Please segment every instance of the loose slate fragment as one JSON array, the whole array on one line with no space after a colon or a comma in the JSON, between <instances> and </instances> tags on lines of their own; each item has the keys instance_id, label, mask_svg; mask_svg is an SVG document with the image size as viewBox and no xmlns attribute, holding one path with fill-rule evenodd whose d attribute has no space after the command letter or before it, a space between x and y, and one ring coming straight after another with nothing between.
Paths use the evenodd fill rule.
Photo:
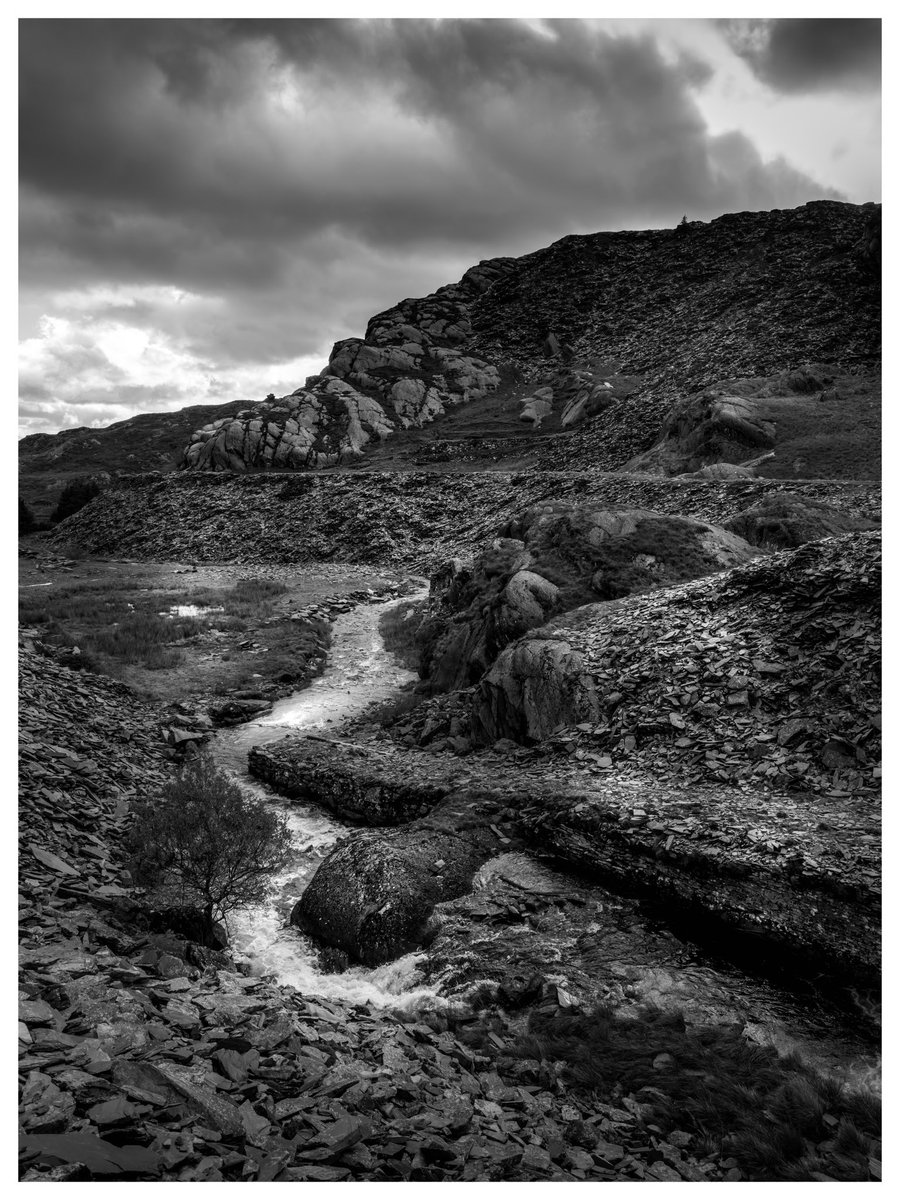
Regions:
<instances>
[{"instance_id":1,"label":"loose slate fragment","mask_svg":"<svg viewBox=\"0 0 900 1200\"><path fill-rule=\"evenodd\" d=\"M45 850L33 843L29 843L29 848L34 857L45 866L58 873L68 875L77 875L78 871L67 862L55 854Z\"/></svg>"},{"instance_id":2,"label":"loose slate fragment","mask_svg":"<svg viewBox=\"0 0 900 1200\"><path fill-rule=\"evenodd\" d=\"M89 1134L62 1134L58 1135L25 1136L20 1139L20 1150L25 1158L55 1159L65 1163L81 1163L94 1173L103 1174L138 1173L158 1174L160 1169L159 1156L143 1147L132 1145L119 1146Z\"/></svg>"}]
</instances>

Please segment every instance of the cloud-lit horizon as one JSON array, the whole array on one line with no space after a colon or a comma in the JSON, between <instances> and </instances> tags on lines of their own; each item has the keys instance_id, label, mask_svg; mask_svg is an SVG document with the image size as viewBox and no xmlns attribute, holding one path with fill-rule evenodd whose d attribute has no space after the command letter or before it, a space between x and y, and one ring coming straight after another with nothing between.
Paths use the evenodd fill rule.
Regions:
<instances>
[{"instance_id":1,"label":"cloud-lit horizon","mask_svg":"<svg viewBox=\"0 0 900 1200\"><path fill-rule=\"evenodd\" d=\"M790 207L815 199L880 200L880 22L648 20L40 20L20 20L20 426L23 433L111 423L134 414L290 392L325 364L333 341L363 333L368 317L406 296L431 293L483 258L527 253L572 232L674 226L683 214L705 221L728 211Z\"/></svg>"}]
</instances>

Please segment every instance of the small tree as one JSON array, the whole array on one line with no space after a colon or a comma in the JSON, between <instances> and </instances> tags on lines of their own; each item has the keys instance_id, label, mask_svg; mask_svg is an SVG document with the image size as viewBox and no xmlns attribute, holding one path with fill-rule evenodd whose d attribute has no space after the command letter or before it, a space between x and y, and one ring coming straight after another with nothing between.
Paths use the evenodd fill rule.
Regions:
<instances>
[{"instance_id":1,"label":"small tree","mask_svg":"<svg viewBox=\"0 0 900 1200\"><path fill-rule=\"evenodd\" d=\"M160 798L141 801L136 807L136 817L129 836L130 863L133 879L163 902L199 907L208 926L234 909L265 900L270 878L290 861L291 840L286 820L259 800L244 794L238 785L216 767L209 755L201 753L185 765L178 778L167 787Z\"/></svg>"}]
</instances>

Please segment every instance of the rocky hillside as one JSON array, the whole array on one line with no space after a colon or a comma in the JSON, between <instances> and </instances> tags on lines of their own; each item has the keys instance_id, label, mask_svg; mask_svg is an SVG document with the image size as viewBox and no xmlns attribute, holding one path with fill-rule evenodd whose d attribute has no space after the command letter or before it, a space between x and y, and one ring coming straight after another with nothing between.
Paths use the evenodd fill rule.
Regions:
<instances>
[{"instance_id":1,"label":"rocky hillside","mask_svg":"<svg viewBox=\"0 0 900 1200\"><path fill-rule=\"evenodd\" d=\"M219 470L315 468L354 461L374 444L435 421L438 439L450 409L466 407L462 423L444 425L454 444L478 431L478 414L495 394L523 428L554 433L553 450L539 439L523 449L548 467L562 437L569 462L617 469L646 449L650 434L659 429L662 449L639 462L671 474L721 461L740 463L777 448L793 460L800 456L766 406L730 396L726 380L756 377L756 390L783 400L774 407L788 434L801 422L796 395L834 391L834 372L877 375L879 280L870 255L870 232L881 216L875 206L816 202L795 210L731 214L714 221L645 232L572 236L525 257L479 263L459 281L421 300L407 300L372 319L364 337L337 342L323 375L259 413L211 422L195 432L185 452L186 467ZM877 478L876 427L863 435L862 473ZM814 361L819 374L800 371Z\"/></svg>"},{"instance_id":2,"label":"rocky hillside","mask_svg":"<svg viewBox=\"0 0 900 1200\"><path fill-rule=\"evenodd\" d=\"M528 379L541 380L548 367L542 349L549 329L568 350L572 366L612 366L642 380L639 390L607 407L601 417L584 424L565 448L570 462L616 468L647 448L675 401L728 379L774 375L814 361L875 375L880 361L880 279L872 251L873 229L880 229L880 207L813 202L793 210L729 214L708 223L693 223L670 230L573 236L517 261L518 269L500 281L475 305L473 350L491 361L518 366Z\"/></svg>"},{"instance_id":3,"label":"rocky hillside","mask_svg":"<svg viewBox=\"0 0 900 1200\"><path fill-rule=\"evenodd\" d=\"M19 491L39 519L47 519L66 483L74 478L149 470L167 472L176 469L182 458L184 447L200 421L229 417L249 407L246 402L233 401L219 406L194 405L171 413L142 414L103 428L80 428L64 430L56 434L31 434L19 440Z\"/></svg>"},{"instance_id":4,"label":"rocky hillside","mask_svg":"<svg viewBox=\"0 0 900 1200\"><path fill-rule=\"evenodd\" d=\"M733 214L668 230L572 236L520 259L493 259L469 270L461 281L421 300L408 300L371 319L364 338L337 342L323 374L259 414L208 424L194 434L185 453L186 467L222 470L322 467L357 459L371 443L394 437L399 431L441 420L451 408L476 406L498 391L516 411L520 426L554 432L572 463L619 468L645 449L654 430L671 443L673 421L690 444L680 456L671 450L655 463L688 471L720 460L722 435L728 443L725 461L736 462L777 446L776 424L743 403L736 419L732 402L713 410L683 399L715 386L727 396L727 380L757 377L773 396L828 391L836 371L878 374L880 282L870 254L871 231L881 217L878 208L815 201L795 210ZM532 451L547 464L560 450L535 441ZM790 375L815 361L822 378ZM796 423L795 405L786 403L787 424ZM673 403L681 406L674 418L666 415Z\"/></svg>"},{"instance_id":5,"label":"rocky hillside","mask_svg":"<svg viewBox=\"0 0 900 1200\"><path fill-rule=\"evenodd\" d=\"M23 439L20 449L25 498L42 514L41 492L69 473L188 469L207 471L303 470L370 461L379 469L446 464L558 467L561 455L574 468L638 469L670 474L701 469L722 461L735 466L764 457L758 472L784 478L875 478L879 476L880 206L820 201L792 210L734 214L664 230L574 235L522 258L487 260L427 298L405 300L371 319L363 337L336 342L326 368L288 396L252 405L237 403L132 419L101 430L75 430Z\"/></svg>"}]
</instances>

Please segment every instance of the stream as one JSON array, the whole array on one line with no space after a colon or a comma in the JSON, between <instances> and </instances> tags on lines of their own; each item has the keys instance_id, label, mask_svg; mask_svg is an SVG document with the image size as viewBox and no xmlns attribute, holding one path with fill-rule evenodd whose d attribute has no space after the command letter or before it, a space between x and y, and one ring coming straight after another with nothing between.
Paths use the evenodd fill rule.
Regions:
<instances>
[{"instance_id":1,"label":"stream","mask_svg":"<svg viewBox=\"0 0 900 1200\"><path fill-rule=\"evenodd\" d=\"M434 989L418 986L418 964L425 956L415 953L376 968L352 968L336 975L319 970L317 954L307 936L288 924L290 913L322 858L350 828L320 809L287 800L247 772L248 750L298 731L330 731L374 702L387 699L418 676L403 667L385 648L377 626L385 610L423 598L415 595L377 605L361 605L335 619L326 670L307 687L276 703L268 715L217 734L214 745L215 759L249 792L266 800L285 815L294 841L294 858L285 871L275 878L268 902L233 913L228 920L230 940L235 956L247 960L255 974L274 974L280 983L290 985L307 994L316 994L355 1003L396 1008L416 1008L436 1000Z\"/></svg>"},{"instance_id":2,"label":"stream","mask_svg":"<svg viewBox=\"0 0 900 1200\"><path fill-rule=\"evenodd\" d=\"M269 975L305 994L378 1007L416 1009L441 1006L440 992L423 984L419 965L427 956L416 952L376 968L355 967L340 973L323 973L312 941L289 923L290 913L323 858L350 827L315 806L289 801L247 772L247 756L250 748L301 730L331 732L375 702L387 699L416 677L386 650L379 631L379 620L388 609L423 598L424 592L404 599L359 606L336 618L326 669L310 686L283 699L264 717L218 733L213 746L216 759L245 790L264 799L286 816L294 844L294 857L286 870L275 879L267 902L232 914L228 920L230 943L237 958L247 962L254 974ZM669 932L659 963L645 959L645 980L665 979L664 991L716 992L731 999L750 1030L756 1022L766 1035L759 1039L801 1050L809 1061L851 1078L869 1078L877 1072L878 1058L869 1037L859 1037L845 1014L838 1014L717 960L711 954ZM647 931L658 924L646 916L635 923L634 915L621 919L629 954L647 954ZM616 900L609 895L608 917L615 922Z\"/></svg>"}]
</instances>

